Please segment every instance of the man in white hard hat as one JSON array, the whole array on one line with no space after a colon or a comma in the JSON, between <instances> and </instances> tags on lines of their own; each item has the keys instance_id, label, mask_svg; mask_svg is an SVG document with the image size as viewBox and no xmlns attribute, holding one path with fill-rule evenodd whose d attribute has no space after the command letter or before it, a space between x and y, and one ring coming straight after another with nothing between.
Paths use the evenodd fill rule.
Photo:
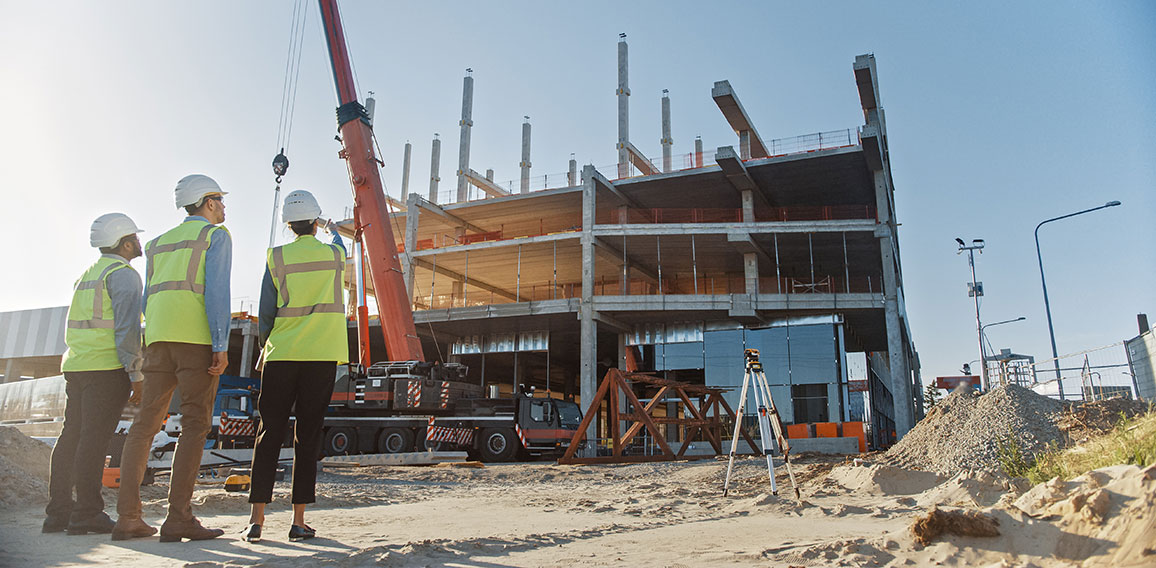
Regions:
<instances>
[{"instance_id":1,"label":"man in white hard hat","mask_svg":"<svg viewBox=\"0 0 1156 568\"><path fill-rule=\"evenodd\" d=\"M137 233L141 232L129 217L121 213L110 213L98 217L90 228L90 244L102 254L77 280L68 313L65 340L67 348L61 364L66 383L66 405L63 429L53 450L50 464L49 501L41 531L48 533L66 531L71 535L112 532L114 523L105 512L100 488L107 447L129 397L138 399L141 376L141 278L128 262L142 255Z\"/></svg>"},{"instance_id":2,"label":"man in white hard hat","mask_svg":"<svg viewBox=\"0 0 1156 568\"><path fill-rule=\"evenodd\" d=\"M348 362L348 338L342 280L346 254L341 238L330 223L325 227L333 234L333 244L325 244L315 238L321 210L312 193L298 189L286 195L282 218L297 236L294 242L268 250L259 309L259 335L263 350L262 387L257 406L261 417L252 464L250 524L244 536L247 541L255 542L261 539L265 505L271 502L275 471L282 443L286 438L290 413L295 414L292 495L293 521L287 537L292 541L313 538L316 532L304 522L305 505L315 502L316 465L319 457L323 419L332 395L337 365Z\"/></svg>"},{"instance_id":3,"label":"man in white hard hat","mask_svg":"<svg viewBox=\"0 0 1156 568\"><path fill-rule=\"evenodd\" d=\"M129 432L122 457L121 486L117 502L118 520L112 532L113 541L154 535L157 530L143 521L140 491L152 440L166 417L174 389L180 389L181 430L172 463L167 517L160 529L160 541L203 540L221 536L223 530L204 528L192 513L190 501L200 465L205 439L211 428L211 416L220 375L226 370L230 319L231 239L227 230L219 224L225 220L224 190L210 177L194 173L179 180L175 189L175 204L189 214L181 224L146 244L146 286L143 301L145 329L144 378L140 411Z\"/></svg>"}]
</instances>

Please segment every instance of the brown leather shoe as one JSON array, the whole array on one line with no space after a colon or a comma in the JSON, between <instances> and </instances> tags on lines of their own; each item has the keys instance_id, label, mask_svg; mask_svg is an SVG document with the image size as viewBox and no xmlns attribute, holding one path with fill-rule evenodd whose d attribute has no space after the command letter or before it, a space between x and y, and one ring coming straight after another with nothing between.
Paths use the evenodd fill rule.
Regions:
<instances>
[{"instance_id":1,"label":"brown leather shoe","mask_svg":"<svg viewBox=\"0 0 1156 568\"><path fill-rule=\"evenodd\" d=\"M115 541L149 537L157 533L157 529L149 525L140 519L127 519L121 516L116 523L111 532L111 539Z\"/></svg>"},{"instance_id":2,"label":"brown leather shoe","mask_svg":"<svg viewBox=\"0 0 1156 568\"><path fill-rule=\"evenodd\" d=\"M206 540L218 537L224 534L223 529L210 529L202 526L199 520L194 517L189 521L176 521L166 520L162 525L160 531L160 542L179 542L183 539L194 540Z\"/></svg>"}]
</instances>

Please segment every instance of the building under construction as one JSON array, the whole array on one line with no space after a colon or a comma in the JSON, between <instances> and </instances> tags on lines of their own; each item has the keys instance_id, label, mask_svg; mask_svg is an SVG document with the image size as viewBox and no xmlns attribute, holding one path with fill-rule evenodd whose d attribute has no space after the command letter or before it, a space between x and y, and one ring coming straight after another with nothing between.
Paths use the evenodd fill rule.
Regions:
<instances>
[{"instance_id":1,"label":"building under construction","mask_svg":"<svg viewBox=\"0 0 1156 568\"><path fill-rule=\"evenodd\" d=\"M626 40L619 42L618 164L607 168L571 165L565 180L535 179L543 189L530 190L530 123L524 124L520 187L503 187L469 167L473 78L465 77L455 200L439 204L439 142L435 139L428 197L408 192L408 159L403 183L404 211L394 216L405 279L427 353L469 365L471 378L507 393L522 384L555 396L590 401L607 367L654 371L674 380L729 388L741 383L744 347L761 349L775 400L786 423L868 421L876 444L908 431L921 412L918 362L905 309L885 123L873 55L858 56L852 66L865 120L858 128L781 140L763 140L728 81L715 83L711 96L737 136L736 144L679 156L671 155L669 101L663 97L663 157L649 160L630 141ZM847 353L867 354L867 382L847 380ZM729 393L733 408L739 393Z\"/></svg>"}]
</instances>

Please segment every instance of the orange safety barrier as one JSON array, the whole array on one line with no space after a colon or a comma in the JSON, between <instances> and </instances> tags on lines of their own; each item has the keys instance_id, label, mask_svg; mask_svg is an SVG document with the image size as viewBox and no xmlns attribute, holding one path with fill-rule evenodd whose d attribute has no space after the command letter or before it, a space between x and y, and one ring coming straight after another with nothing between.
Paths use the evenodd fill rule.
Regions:
<instances>
[{"instance_id":1,"label":"orange safety barrier","mask_svg":"<svg viewBox=\"0 0 1156 568\"><path fill-rule=\"evenodd\" d=\"M845 437L856 437L859 441L859 452L867 452L867 444L863 422L844 422L842 425L842 435Z\"/></svg>"},{"instance_id":2,"label":"orange safety barrier","mask_svg":"<svg viewBox=\"0 0 1156 568\"><path fill-rule=\"evenodd\" d=\"M816 438L833 438L838 437L838 424L833 422L814 423Z\"/></svg>"},{"instance_id":3,"label":"orange safety barrier","mask_svg":"<svg viewBox=\"0 0 1156 568\"><path fill-rule=\"evenodd\" d=\"M786 426L787 430L787 437L792 439L809 438L810 436L809 430L810 432L809 424L792 424Z\"/></svg>"}]
</instances>

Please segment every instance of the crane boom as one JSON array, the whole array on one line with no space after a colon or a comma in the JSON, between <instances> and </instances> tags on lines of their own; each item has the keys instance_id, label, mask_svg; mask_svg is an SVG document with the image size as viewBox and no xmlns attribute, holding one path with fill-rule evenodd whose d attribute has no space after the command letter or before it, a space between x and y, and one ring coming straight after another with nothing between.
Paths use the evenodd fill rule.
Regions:
<instances>
[{"instance_id":1,"label":"crane boom","mask_svg":"<svg viewBox=\"0 0 1156 568\"><path fill-rule=\"evenodd\" d=\"M354 197L354 221L361 230L369 269L374 286L388 358L395 361L425 361L421 343L416 334L411 304L401 271L376 156L373 151L371 126L364 108L358 101L348 52L336 0L318 0L339 103L337 110L338 128L343 148L339 155L346 161ZM362 364L368 366L371 362L362 360Z\"/></svg>"}]
</instances>

